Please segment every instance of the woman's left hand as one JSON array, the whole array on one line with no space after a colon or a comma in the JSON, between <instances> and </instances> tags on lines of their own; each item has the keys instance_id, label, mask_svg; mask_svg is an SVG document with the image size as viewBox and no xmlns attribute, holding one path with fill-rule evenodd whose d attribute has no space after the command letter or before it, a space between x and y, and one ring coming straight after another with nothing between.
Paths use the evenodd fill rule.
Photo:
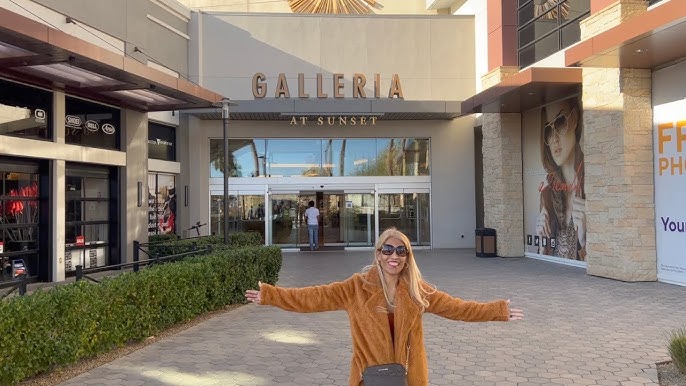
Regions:
<instances>
[{"instance_id":1,"label":"woman's left hand","mask_svg":"<svg viewBox=\"0 0 686 386\"><path fill-rule=\"evenodd\" d=\"M576 196L574 197L572 214L578 237L578 241L582 248L585 247L586 241L586 214L585 199Z\"/></svg>"},{"instance_id":2,"label":"woman's left hand","mask_svg":"<svg viewBox=\"0 0 686 386\"><path fill-rule=\"evenodd\" d=\"M522 320L524 316L523 310L519 309L510 308L510 299L506 300L508 306L509 312L509 316L508 321Z\"/></svg>"}]
</instances>

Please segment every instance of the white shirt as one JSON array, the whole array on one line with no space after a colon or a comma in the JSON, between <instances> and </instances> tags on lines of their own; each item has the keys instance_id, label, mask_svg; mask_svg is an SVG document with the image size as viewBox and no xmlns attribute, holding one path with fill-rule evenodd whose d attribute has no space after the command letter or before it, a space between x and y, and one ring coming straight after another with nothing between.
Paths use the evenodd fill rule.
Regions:
<instances>
[{"instance_id":1,"label":"white shirt","mask_svg":"<svg viewBox=\"0 0 686 386\"><path fill-rule=\"evenodd\" d=\"M307 218L307 224L310 225L318 225L318 217L320 214L319 210L315 207L308 207L310 208L306 209L305 214Z\"/></svg>"}]
</instances>

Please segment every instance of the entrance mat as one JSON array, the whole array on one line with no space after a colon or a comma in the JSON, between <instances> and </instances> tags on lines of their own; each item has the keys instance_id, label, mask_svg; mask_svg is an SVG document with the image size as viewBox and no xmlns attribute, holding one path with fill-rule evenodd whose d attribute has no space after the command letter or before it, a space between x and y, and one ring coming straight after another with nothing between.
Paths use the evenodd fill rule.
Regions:
<instances>
[{"instance_id":1,"label":"entrance mat","mask_svg":"<svg viewBox=\"0 0 686 386\"><path fill-rule=\"evenodd\" d=\"M300 247L300 251L303 252L314 252L335 251L341 251L345 250L345 246L320 246L318 250L310 251L309 246L305 246L307 247Z\"/></svg>"}]
</instances>

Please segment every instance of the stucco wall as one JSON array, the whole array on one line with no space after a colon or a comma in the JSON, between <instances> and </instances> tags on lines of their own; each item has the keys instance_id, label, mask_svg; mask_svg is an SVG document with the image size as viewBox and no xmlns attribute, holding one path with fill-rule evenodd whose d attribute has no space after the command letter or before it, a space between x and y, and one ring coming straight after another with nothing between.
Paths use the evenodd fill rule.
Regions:
<instances>
[{"instance_id":1,"label":"stucco wall","mask_svg":"<svg viewBox=\"0 0 686 386\"><path fill-rule=\"evenodd\" d=\"M344 74L344 93L347 98L352 96L351 78L355 72L365 74L367 78L367 95L373 94L373 76L377 73L381 75L381 97L387 96L392 74L399 74L405 100L461 100L473 96L475 89L474 32L474 20L472 16L372 16L350 17L205 13L193 13L190 35L197 36L191 55L191 77L202 85L235 100L253 99L252 78L257 71L267 75L268 95L273 98L279 73L285 73L292 97L297 97L298 73L304 73L306 90L311 99L316 99L316 73L324 74L324 91L331 98L333 94L332 73Z\"/></svg>"}]
</instances>

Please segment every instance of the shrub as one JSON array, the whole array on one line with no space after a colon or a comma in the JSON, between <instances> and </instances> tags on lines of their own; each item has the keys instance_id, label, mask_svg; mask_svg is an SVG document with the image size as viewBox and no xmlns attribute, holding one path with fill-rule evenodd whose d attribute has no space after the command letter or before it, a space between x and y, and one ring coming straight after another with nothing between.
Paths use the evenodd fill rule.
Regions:
<instances>
[{"instance_id":1,"label":"shrub","mask_svg":"<svg viewBox=\"0 0 686 386\"><path fill-rule=\"evenodd\" d=\"M670 334L669 341L668 350L674 364L677 368L682 374L686 374L686 325L684 327L677 329Z\"/></svg>"},{"instance_id":2,"label":"shrub","mask_svg":"<svg viewBox=\"0 0 686 386\"><path fill-rule=\"evenodd\" d=\"M150 258L174 255L191 251L194 243L198 249L206 249L209 245L213 249L223 249L227 248L223 241L223 237L217 235L205 236L197 238L179 239L172 235L158 235L150 237L150 243L148 247ZM243 248L250 246L261 246L265 244L261 234L257 232L239 232L229 234L229 249ZM146 255L141 254L140 260L148 259Z\"/></svg>"},{"instance_id":3,"label":"shrub","mask_svg":"<svg viewBox=\"0 0 686 386\"><path fill-rule=\"evenodd\" d=\"M245 302L244 291L249 288L255 288L259 280L269 283L276 283L282 261L281 250L277 247L253 247L217 250L208 255L191 257L177 263L157 265L137 273L129 272L105 279L100 283L82 281L58 286L48 291L38 291L25 296L10 298L0 302L0 385L12 385L32 376L105 352L133 341L140 341L182 321L188 320L203 313L232 304Z\"/></svg>"}]
</instances>

